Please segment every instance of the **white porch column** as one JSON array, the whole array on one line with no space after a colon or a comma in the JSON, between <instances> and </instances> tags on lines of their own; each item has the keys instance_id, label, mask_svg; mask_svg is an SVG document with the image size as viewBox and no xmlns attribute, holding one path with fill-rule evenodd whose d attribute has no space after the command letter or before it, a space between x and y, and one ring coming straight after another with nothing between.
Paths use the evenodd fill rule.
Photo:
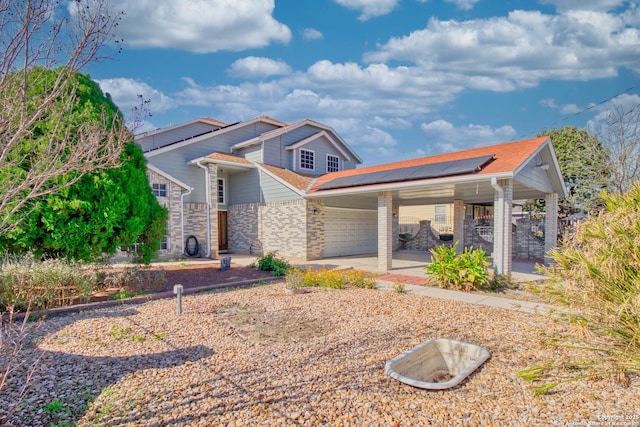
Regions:
<instances>
[{"instance_id":1,"label":"white porch column","mask_svg":"<svg viewBox=\"0 0 640 427\"><path fill-rule=\"evenodd\" d=\"M388 272L392 266L392 251L393 239L392 233L393 229L392 206L392 192L378 192L378 270Z\"/></svg>"},{"instance_id":2,"label":"white porch column","mask_svg":"<svg viewBox=\"0 0 640 427\"><path fill-rule=\"evenodd\" d=\"M453 241L458 243L458 253L461 253L463 250L465 245L464 238L464 228L465 210L465 206L464 201L460 199L455 199L453 206Z\"/></svg>"},{"instance_id":3,"label":"white porch column","mask_svg":"<svg viewBox=\"0 0 640 427\"><path fill-rule=\"evenodd\" d=\"M513 195L512 180L508 179L497 180L495 178L490 182L496 191L494 198L494 225L493 260L495 272L502 275L507 275L511 273L512 243L512 202Z\"/></svg>"},{"instance_id":4,"label":"white porch column","mask_svg":"<svg viewBox=\"0 0 640 427\"><path fill-rule=\"evenodd\" d=\"M546 254L557 246L558 222L558 193L547 193L545 196L546 213L545 218L545 253L544 260L545 264L549 264L553 260Z\"/></svg>"}]
</instances>

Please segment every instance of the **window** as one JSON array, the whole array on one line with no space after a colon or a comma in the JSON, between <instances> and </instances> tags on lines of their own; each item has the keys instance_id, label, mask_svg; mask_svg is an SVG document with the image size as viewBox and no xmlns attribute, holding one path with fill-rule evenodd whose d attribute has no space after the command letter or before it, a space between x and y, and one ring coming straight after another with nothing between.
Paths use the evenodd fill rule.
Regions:
<instances>
[{"instance_id":1,"label":"window","mask_svg":"<svg viewBox=\"0 0 640 427\"><path fill-rule=\"evenodd\" d=\"M447 206L445 205L436 205L435 208L435 216L434 221L436 225L442 226L446 224L447 222Z\"/></svg>"},{"instance_id":2,"label":"window","mask_svg":"<svg viewBox=\"0 0 640 427\"><path fill-rule=\"evenodd\" d=\"M158 184L154 183L153 185L152 183L152 191L154 196L159 197L166 197L167 193L166 184Z\"/></svg>"},{"instance_id":3,"label":"window","mask_svg":"<svg viewBox=\"0 0 640 427\"><path fill-rule=\"evenodd\" d=\"M160 244L160 249L163 250L167 250L169 245L168 244L168 236L166 235L164 235L162 240Z\"/></svg>"},{"instance_id":4,"label":"window","mask_svg":"<svg viewBox=\"0 0 640 427\"><path fill-rule=\"evenodd\" d=\"M218 203L221 204L225 204L225 198L224 183L224 179L221 178L217 180L217 191L218 197L217 195Z\"/></svg>"},{"instance_id":5,"label":"window","mask_svg":"<svg viewBox=\"0 0 640 427\"><path fill-rule=\"evenodd\" d=\"M300 169L309 170L314 170L314 152L309 150L301 149L300 152Z\"/></svg>"},{"instance_id":6,"label":"window","mask_svg":"<svg viewBox=\"0 0 640 427\"><path fill-rule=\"evenodd\" d=\"M335 155L328 154L327 157L327 172L336 172L340 170L340 158L337 156L333 156Z\"/></svg>"}]
</instances>

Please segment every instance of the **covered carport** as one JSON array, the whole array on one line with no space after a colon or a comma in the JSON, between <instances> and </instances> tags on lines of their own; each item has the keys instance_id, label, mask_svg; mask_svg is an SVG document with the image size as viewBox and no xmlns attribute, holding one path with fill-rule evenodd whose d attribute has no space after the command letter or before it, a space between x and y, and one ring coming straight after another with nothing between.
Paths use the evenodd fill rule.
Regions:
<instances>
[{"instance_id":1,"label":"covered carport","mask_svg":"<svg viewBox=\"0 0 640 427\"><path fill-rule=\"evenodd\" d=\"M378 269L382 271L391 271L394 239L394 219L399 206L441 204L453 203L454 209L454 240L459 242L459 249L464 247L464 232L465 206L475 204L492 204L494 208L494 236L492 257L494 270L499 274L510 274L512 261L512 208L514 200L544 198L546 203L545 238L545 251L549 250L556 246L558 225L558 199L566 196L565 184L549 137L536 138L427 157L332 173L319 177L307 191L306 198L320 200L326 208L357 209L368 208L377 211L377 247Z\"/></svg>"}]
</instances>

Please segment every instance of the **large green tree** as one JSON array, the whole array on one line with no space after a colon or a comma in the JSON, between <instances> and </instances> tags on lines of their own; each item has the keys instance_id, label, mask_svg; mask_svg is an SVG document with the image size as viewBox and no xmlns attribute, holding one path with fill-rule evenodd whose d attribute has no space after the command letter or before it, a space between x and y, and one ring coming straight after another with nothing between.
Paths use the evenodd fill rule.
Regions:
<instances>
[{"instance_id":1,"label":"large green tree","mask_svg":"<svg viewBox=\"0 0 640 427\"><path fill-rule=\"evenodd\" d=\"M91 120L74 127L67 127L65 119L75 108L75 98L68 96L77 82L75 74L87 64L115 56L120 44L114 33L123 14L111 11L109 0L75 0L69 3L52 0L0 0L0 175L0 233L8 231L19 223L29 202L42 196L54 193L76 181L85 173L111 168L119 165L120 155L129 136L123 126L112 126L106 113L99 121ZM34 138L34 133L40 130L47 131ZM55 75L48 72L53 69L59 70ZM50 128L44 129L45 122Z\"/></svg>"},{"instance_id":2,"label":"large green tree","mask_svg":"<svg viewBox=\"0 0 640 427\"><path fill-rule=\"evenodd\" d=\"M0 245L13 252L33 251L36 255L48 257L53 256L88 261L94 261L106 254L112 254L119 248L135 246L137 255L145 261L149 260L157 249L164 233L167 216L166 209L160 206L152 193L146 177L146 159L130 133L130 139L120 155L120 166L95 172L86 173L70 186L61 186L60 190L33 200L27 205L27 213L16 226L1 236ZM86 75L75 74L71 92L60 98L60 102L67 102L66 95L76 100L72 111L66 111L64 118L51 113L46 121L40 121L33 126L29 137L24 137L21 149L27 162L30 153L40 153L46 149L46 142L57 132L74 133L74 129L90 123L101 123L105 115L109 117L120 117L121 113L108 96L104 95L97 84ZM75 171L54 180L64 183L74 178ZM58 71L41 71L48 73L51 79L55 79ZM34 91L46 90L46 86L32 85ZM108 120L115 125L119 126L123 120ZM60 121L64 122L64 129L60 129Z\"/></svg>"},{"instance_id":3,"label":"large green tree","mask_svg":"<svg viewBox=\"0 0 640 427\"><path fill-rule=\"evenodd\" d=\"M586 131L572 126L568 126L543 132L538 136L550 136L564 180L567 185L569 193L567 197L559 201L559 209L561 214L570 214L578 212L593 212L600 211L603 207L603 201L600 195L603 190L608 190L611 185L611 166L608 151L597 138ZM543 206L539 200L534 203L533 211Z\"/></svg>"}]
</instances>

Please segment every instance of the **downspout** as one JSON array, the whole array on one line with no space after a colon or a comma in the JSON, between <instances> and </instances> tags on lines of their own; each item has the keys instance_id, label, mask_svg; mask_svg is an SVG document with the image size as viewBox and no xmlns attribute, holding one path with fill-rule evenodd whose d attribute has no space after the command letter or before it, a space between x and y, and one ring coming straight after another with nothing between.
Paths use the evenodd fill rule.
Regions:
<instances>
[{"instance_id":1,"label":"downspout","mask_svg":"<svg viewBox=\"0 0 640 427\"><path fill-rule=\"evenodd\" d=\"M205 257L209 258L211 253L211 241L210 206L210 186L209 169L198 161L196 165L201 168L205 171L205 194L206 206L207 228L207 252L205 255Z\"/></svg>"},{"instance_id":2,"label":"downspout","mask_svg":"<svg viewBox=\"0 0 640 427\"><path fill-rule=\"evenodd\" d=\"M180 197L181 201L181 240L183 248L182 254L186 253L184 233L184 197L192 193L192 188L188 188L186 192L182 192Z\"/></svg>"},{"instance_id":3,"label":"downspout","mask_svg":"<svg viewBox=\"0 0 640 427\"><path fill-rule=\"evenodd\" d=\"M503 270L504 252L504 189L497 183L497 178L493 177L491 179L491 186L495 189L498 194L498 200L499 208L495 214L494 221L498 222L499 226L497 229L497 238L494 242L495 256L494 263L496 274L502 274ZM498 244L495 244L496 240Z\"/></svg>"}]
</instances>

